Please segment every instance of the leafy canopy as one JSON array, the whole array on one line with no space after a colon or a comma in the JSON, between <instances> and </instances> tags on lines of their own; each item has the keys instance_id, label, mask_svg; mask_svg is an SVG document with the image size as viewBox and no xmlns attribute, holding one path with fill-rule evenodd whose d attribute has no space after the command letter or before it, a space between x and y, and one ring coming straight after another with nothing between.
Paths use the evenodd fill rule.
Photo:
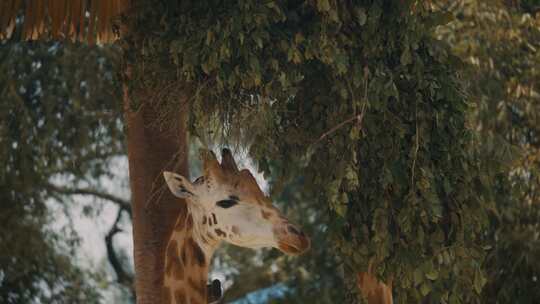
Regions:
<instances>
[{"instance_id":1,"label":"leafy canopy","mask_svg":"<svg viewBox=\"0 0 540 304\"><path fill-rule=\"evenodd\" d=\"M456 19L437 31L437 36L451 43L453 52L467 63L464 73L468 83L469 98L475 104L473 124L480 135L479 143L482 157L483 183L492 185L492 193L489 199L494 202L494 209L490 210L489 227L484 237L491 247L484 266L489 278L483 293L484 303L536 303L540 298L540 293L536 287L540 274L540 246L538 230L540 222L540 159L539 122L540 104L540 76L538 72L540 39L539 1L522 1L512 4L501 1L460 1L452 9Z\"/></svg>"},{"instance_id":2,"label":"leafy canopy","mask_svg":"<svg viewBox=\"0 0 540 304\"><path fill-rule=\"evenodd\" d=\"M347 273L365 272L372 263L377 275L386 280L393 279L399 303L415 302L428 296L436 303L477 303L486 280L481 267L485 253L479 233L487 227L486 209L489 205L487 185L483 184L472 133L468 126L470 108L455 70L459 62L449 51L446 44L432 38L434 26L448 22L448 15L433 12L420 1L360 1L348 2L321 0L317 1L242 1L234 2L212 1L154 1L131 20L135 30L123 43L133 66L131 90L152 89L161 93L152 104L166 113L178 105L173 93L181 90L191 92L192 131L203 137L216 118L224 122L229 131L236 131L252 142L251 154L257 159L262 170L268 171L270 159L276 160L280 184L300 174L305 177L305 190L316 194L315 206L334 213L329 229L333 236L333 246L346 263Z\"/></svg>"}]
</instances>

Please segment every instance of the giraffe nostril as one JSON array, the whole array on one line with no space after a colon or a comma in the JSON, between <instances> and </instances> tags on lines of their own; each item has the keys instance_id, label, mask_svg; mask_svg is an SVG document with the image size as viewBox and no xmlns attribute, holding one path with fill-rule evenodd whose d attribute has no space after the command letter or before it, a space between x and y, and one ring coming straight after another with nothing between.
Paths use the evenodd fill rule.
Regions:
<instances>
[{"instance_id":1,"label":"giraffe nostril","mask_svg":"<svg viewBox=\"0 0 540 304\"><path fill-rule=\"evenodd\" d=\"M287 230L291 233L299 235L303 235L303 233L301 232L293 226L289 225L287 228Z\"/></svg>"}]
</instances>

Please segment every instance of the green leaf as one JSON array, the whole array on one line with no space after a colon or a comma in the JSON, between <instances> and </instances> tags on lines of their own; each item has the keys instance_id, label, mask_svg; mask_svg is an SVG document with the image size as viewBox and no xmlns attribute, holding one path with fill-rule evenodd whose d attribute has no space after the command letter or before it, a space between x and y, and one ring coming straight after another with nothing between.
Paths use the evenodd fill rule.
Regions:
<instances>
[{"instance_id":1,"label":"green leaf","mask_svg":"<svg viewBox=\"0 0 540 304\"><path fill-rule=\"evenodd\" d=\"M263 42L260 36L255 36L254 39L258 48L261 49L263 48Z\"/></svg>"},{"instance_id":2,"label":"green leaf","mask_svg":"<svg viewBox=\"0 0 540 304\"><path fill-rule=\"evenodd\" d=\"M461 301L457 295L453 293L452 293L449 298L449 304L460 304L461 302Z\"/></svg>"},{"instance_id":3,"label":"green leaf","mask_svg":"<svg viewBox=\"0 0 540 304\"><path fill-rule=\"evenodd\" d=\"M245 38L244 33L239 33L238 38L239 36L240 45L243 45L244 44L244 40Z\"/></svg>"},{"instance_id":4,"label":"green leaf","mask_svg":"<svg viewBox=\"0 0 540 304\"><path fill-rule=\"evenodd\" d=\"M401 64L405 66L411 64L412 62L412 56L409 48L407 46L403 51L401 56L400 59Z\"/></svg>"},{"instance_id":5,"label":"green leaf","mask_svg":"<svg viewBox=\"0 0 540 304\"><path fill-rule=\"evenodd\" d=\"M477 268L475 271L474 282L473 281L475 291L479 294L481 294L481 292L487 280L482 273L480 269Z\"/></svg>"},{"instance_id":6,"label":"green leaf","mask_svg":"<svg viewBox=\"0 0 540 304\"><path fill-rule=\"evenodd\" d=\"M360 130L356 125L352 127L349 134L349 138L353 141L355 141L359 139L360 137Z\"/></svg>"},{"instance_id":7,"label":"green leaf","mask_svg":"<svg viewBox=\"0 0 540 304\"><path fill-rule=\"evenodd\" d=\"M366 11L364 7L360 7L362 8L358 8L355 10L355 14L357 21L361 27L362 26L365 25L365 24L367 20L367 16Z\"/></svg>"},{"instance_id":8,"label":"green leaf","mask_svg":"<svg viewBox=\"0 0 540 304\"><path fill-rule=\"evenodd\" d=\"M252 70L256 72L260 72L260 65L259 61L256 56L250 56L250 66L252 69Z\"/></svg>"},{"instance_id":9,"label":"green leaf","mask_svg":"<svg viewBox=\"0 0 540 304\"><path fill-rule=\"evenodd\" d=\"M317 0L317 6L319 10L320 11L325 12L330 10L330 5L329 0Z\"/></svg>"},{"instance_id":10,"label":"green leaf","mask_svg":"<svg viewBox=\"0 0 540 304\"><path fill-rule=\"evenodd\" d=\"M207 33L206 40L206 44L207 46L211 44L213 42L214 34L211 30L208 30Z\"/></svg>"},{"instance_id":11,"label":"green leaf","mask_svg":"<svg viewBox=\"0 0 540 304\"><path fill-rule=\"evenodd\" d=\"M429 278L427 279L434 281L435 279L436 281L439 276L439 271L434 268L432 269L427 273L426 274L426 278Z\"/></svg>"},{"instance_id":12,"label":"green leaf","mask_svg":"<svg viewBox=\"0 0 540 304\"><path fill-rule=\"evenodd\" d=\"M423 276L422 270L419 268L418 268L414 270L413 277L415 286L417 286L421 284L424 281Z\"/></svg>"},{"instance_id":13,"label":"green leaf","mask_svg":"<svg viewBox=\"0 0 540 304\"><path fill-rule=\"evenodd\" d=\"M420 289L421 295L425 297L431 290L431 284L427 283L429 282L425 282L421 285Z\"/></svg>"},{"instance_id":14,"label":"green leaf","mask_svg":"<svg viewBox=\"0 0 540 304\"><path fill-rule=\"evenodd\" d=\"M450 22L454 20L454 16L452 12L442 11L438 12L435 12L431 13L427 21L427 26L432 27L448 24Z\"/></svg>"},{"instance_id":15,"label":"green leaf","mask_svg":"<svg viewBox=\"0 0 540 304\"><path fill-rule=\"evenodd\" d=\"M347 211L347 206L344 204L339 204L339 203L334 206L334 208L335 212L340 216L344 218L346 217Z\"/></svg>"}]
</instances>

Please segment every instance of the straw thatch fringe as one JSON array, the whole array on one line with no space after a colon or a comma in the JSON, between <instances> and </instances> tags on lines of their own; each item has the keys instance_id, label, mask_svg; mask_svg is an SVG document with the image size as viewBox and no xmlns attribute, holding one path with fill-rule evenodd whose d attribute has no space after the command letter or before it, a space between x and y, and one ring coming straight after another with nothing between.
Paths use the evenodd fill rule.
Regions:
<instances>
[{"instance_id":1,"label":"straw thatch fringe","mask_svg":"<svg viewBox=\"0 0 540 304\"><path fill-rule=\"evenodd\" d=\"M20 33L20 39L25 40L50 39L78 41L92 44L112 42L117 38L117 33L113 32L113 23L129 6L131 0L0 0L0 40L8 39L15 33Z\"/></svg>"}]
</instances>

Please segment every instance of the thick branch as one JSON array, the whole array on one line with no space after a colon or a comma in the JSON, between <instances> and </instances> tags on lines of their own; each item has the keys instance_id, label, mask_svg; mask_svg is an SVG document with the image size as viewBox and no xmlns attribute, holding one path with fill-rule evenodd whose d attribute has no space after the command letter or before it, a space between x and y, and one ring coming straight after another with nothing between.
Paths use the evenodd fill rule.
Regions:
<instances>
[{"instance_id":1,"label":"thick branch","mask_svg":"<svg viewBox=\"0 0 540 304\"><path fill-rule=\"evenodd\" d=\"M117 278L117 282L129 288L132 294L135 295L135 292L133 284L134 279L133 276L126 272L123 267L114 249L113 240L114 235L122 231L118 226L123 211L128 213L131 218L131 206L129 201L111 194L96 189L88 188L70 188L57 186L49 183L46 187L51 191L57 194L68 195L88 195L107 200L119 206L116 218L111 228L105 237L105 241L108 260L116 274Z\"/></svg>"},{"instance_id":2,"label":"thick branch","mask_svg":"<svg viewBox=\"0 0 540 304\"><path fill-rule=\"evenodd\" d=\"M128 212L131 217L131 205L129 201L111 194L103 192L99 190L90 188L74 188L60 187L52 184L48 184L47 187L51 190L58 193L68 195L89 195L97 197L102 199L107 200L118 205L120 210L124 210Z\"/></svg>"},{"instance_id":3,"label":"thick branch","mask_svg":"<svg viewBox=\"0 0 540 304\"><path fill-rule=\"evenodd\" d=\"M133 285L133 277L125 271L114 249L113 242L113 238L116 233L121 232L121 230L118 226L123 210L124 209L120 208L118 210L116 219L111 228L105 237L106 248L107 252L107 256L110 263L117 276L117 282L125 286L128 286L134 294Z\"/></svg>"}]
</instances>

